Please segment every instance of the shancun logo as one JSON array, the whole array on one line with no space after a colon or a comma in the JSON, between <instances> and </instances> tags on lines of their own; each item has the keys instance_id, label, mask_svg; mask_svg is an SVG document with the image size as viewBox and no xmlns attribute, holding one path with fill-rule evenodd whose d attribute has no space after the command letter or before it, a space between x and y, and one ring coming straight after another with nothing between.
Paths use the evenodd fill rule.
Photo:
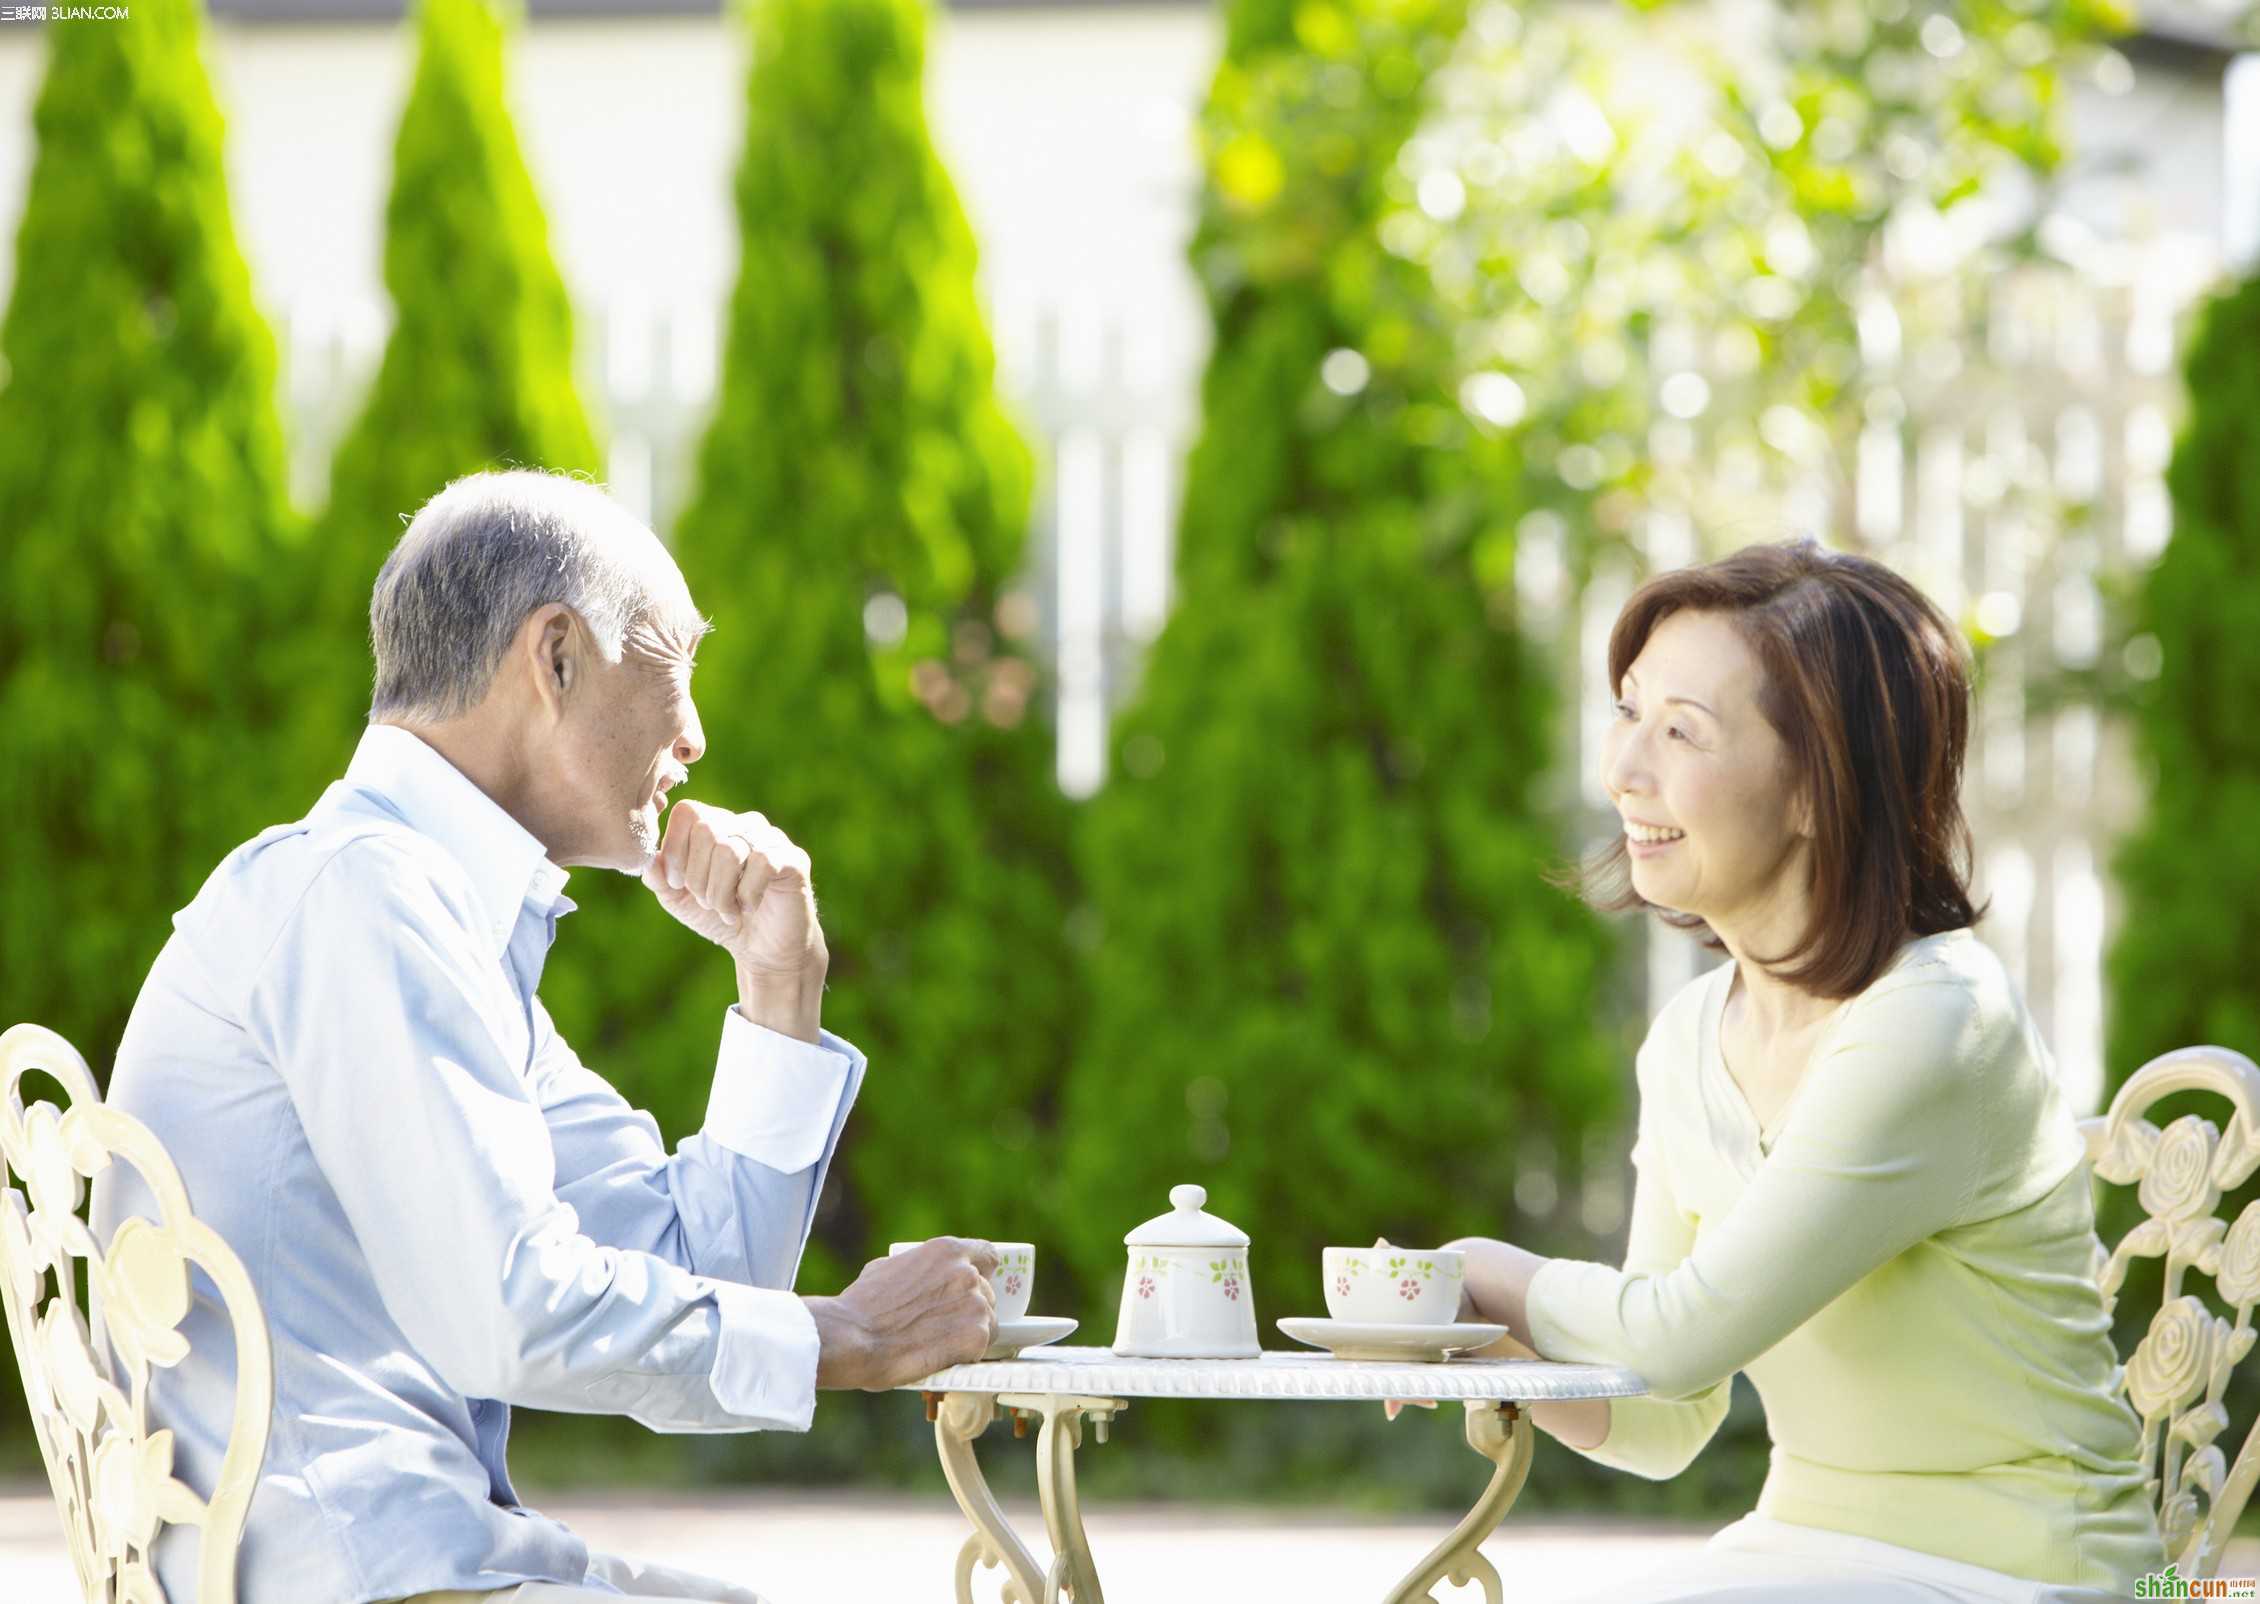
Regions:
<instances>
[{"instance_id":1,"label":"shancun logo","mask_svg":"<svg viewBox=\"0 0 2260 1604\"><path fill-rule=\"evenodd\" d=\"M2176 1564L2168 1566L2164 1572L2148 1573L2137 1582L2134 1596L2138 1599L2260 1599L2260 1577L2180 1579Z\"/></svg>"}]
</instances>

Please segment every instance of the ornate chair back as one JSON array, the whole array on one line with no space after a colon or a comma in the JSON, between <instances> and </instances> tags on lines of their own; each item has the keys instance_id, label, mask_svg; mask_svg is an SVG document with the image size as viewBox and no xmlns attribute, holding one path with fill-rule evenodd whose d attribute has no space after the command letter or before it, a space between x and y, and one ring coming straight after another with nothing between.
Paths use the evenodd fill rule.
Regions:
<instances>
[{"instance_id":1,"label":"ornate chair back","mask_svg":"<svg viewBox=\"0 0 2260 1604\"><path fill-rule=\"evenodd\" d=\"M235 1604L237 1547L266 1446L274 1386L267 1327L248 1274L218 1235L194 1218L174 1164L146 1126L104 1104L84 1060L61 1036L36 1025L19 1024L0 1036L0 1300L42 1455L65 1523L70 1549L87 1604L164 1604L149 1553L162 1526L200 1526L199 1604ZM211 1496L203 1498L173 1475L173 1434L148 1430L147 1395L151 1368L177 1365L189 1350L177 1328L191 1309L191 1264L217 1287L234 1330L237 1392L229 1438ZM104 1251L80 1213L88 1179L120 1159L132 1165L156 1201L157 1219L128 1218ZM41 1071L64 1087L69 1106L23 1102L23 1078ZM79 1300L82 1263L89 1307Z\"/></svg>"},{"instance_id":2,"label":"ornate chair back","mask_svg":"<svg viewBox=\"0 0 2260 1604\"><path fill-rule=\"evenodd\" d=\"M2260 1474L2260 1428L2246 1435L2232 1464L2215 1441L2230 1427L2223 1399L2231 1373L2255 1343L2253 1308L2260 1299L2260 1200L2246 1204L2232 1225L2217 1216L2220 1200L2260 1168L2260 1067L2240 1053L2213 1046L2193 1046L2166 1053L2146 1064L2121 1087L2106 1114L2080 1122L2093 1172L2108 1182L2138 1185L2137 1200L2145 1216L2110 1252L2097 1245L2097 1274L2107 1311L2114 1311L2133 1259L2163 1258L2161 1304L2121 1373L2120 1386L2143 1422L2142 1453L2169 1560L2184 1581L2217 1576L2221 1555ZM2231 1106L2225 1131L2197 1113L2182 1115L2160 1130L2143 1115L2163 1097L2190 1090L2216 1094ZM2233 1320L2220 1316L2182 1283L2192 1267L2212 1280L2218 1302L2234 1311Z\"/></svg>"}]
</instances>

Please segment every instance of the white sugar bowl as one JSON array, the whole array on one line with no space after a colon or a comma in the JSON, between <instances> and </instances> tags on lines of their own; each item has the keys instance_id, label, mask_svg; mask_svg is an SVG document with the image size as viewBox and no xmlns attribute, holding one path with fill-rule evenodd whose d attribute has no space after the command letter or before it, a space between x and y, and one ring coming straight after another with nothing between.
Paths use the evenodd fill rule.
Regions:
<instances>
[{"instance_id":1,"label":"white sugar bowl","mask_svg":"<svg viewBox=\"0 0 2260 1604\"><path fill-rule=\"evenodd\" d=\"M1113 1352L1130 1356L1252 1358L1260 1354L1247 1260L1248 1234L1204 1210L1206 1189L1188 1184L1171 1188L1172 1211L1141 1224L1124 1238L1129 1258Z\"/></svg>"}]
</instances>

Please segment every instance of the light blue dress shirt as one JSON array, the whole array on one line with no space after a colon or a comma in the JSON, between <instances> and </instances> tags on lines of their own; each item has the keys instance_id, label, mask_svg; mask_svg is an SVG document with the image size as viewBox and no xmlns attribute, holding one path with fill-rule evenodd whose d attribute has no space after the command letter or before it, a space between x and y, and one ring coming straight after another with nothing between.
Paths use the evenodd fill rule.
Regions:
<instances>
[{"instance_id":1,"label":"light blue dress shirt","mask_svg":"<svg viewBox=\"0 0 2260 1604\"><path fill-rule=\"evenodd\" d=\"M559 917L573 908L540 843L434 750L404 729L372 725L347 770L303 820L270 829L228 855L184 910L139 995L116 1060L108 1100L151 1126L180 1167L193 1208L242 1258L263 1302L275 1355L275 1416L241 1554L243 1604L364 1604L436 1589L491 1589L537 1579L604 1588L572 1532L519 1504L504 1465L510 1405L629 1415L658 1431L806 1430L813 1411L818 1335L792 1284L824 1175L865 1068L862 1054L832 1035L804 1044L726 1011L705 1128L668 1155L655 1124L582 1063L554 1029L535 987ZM220 1461L233 1393L233 1342L214 1289L199 1275L186 1362L152 1380L152 1424L175 1431L178 1474L208 1490ZM153 1205L124 1165L97 1178L93 1222L101 1237ZM192 1529L159 1541L159 1576L176 1604L193 1604Z\"/></svg>"}]
</instances>

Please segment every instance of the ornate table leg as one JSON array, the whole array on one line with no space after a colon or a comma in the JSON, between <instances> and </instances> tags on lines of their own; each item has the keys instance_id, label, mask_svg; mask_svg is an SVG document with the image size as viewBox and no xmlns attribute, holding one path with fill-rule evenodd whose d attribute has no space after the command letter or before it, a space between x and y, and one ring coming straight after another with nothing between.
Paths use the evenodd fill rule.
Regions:
<instances>
[{"instance_id":1,"label":"ornate table leg","mask_svg":"<svg viewBox=\"0 0 2260 1604\"><path fill-rule=\"evenodd\" d=\"M1104 1604L1102 1593L1082 1523L1073 1456L1082 1441L1084 1416L1094 1417L1102 1435L1113 1414L1124 1406L1120 1400L1062 1395L1005 1395L999 1401L1008 1407L1032 1410L1043 1417L1037 1449L1038 1487L1054 1557L1043 1591L1043 1604L1057 1604L1068 1598L1076 1604Z\"/></svg>"},{"instance_id":2,"label":"ornate table leg","mask_svg":"<svg viewBox=\"0 0 2260 1604\"><path fill-rule=\"evenodd\" d=\"M1388 1594L1384 1604L1434 1604L1433 1589L1444 1580L1458 1588L1480 1578L1487 1604L1503 1604L1502 1584L1497 1570L1480 1551L1480 1544L1496 1528L1521 1490L1528 1473L1534 1446L1533 1431L1516 1404L1472 1401L1467 1404L1466 1437L1470 1447L1497 1465L1496 1471L1473 1509L1409 1576Z\"/></svg>"},{"instance_id":3,"label":"ornate table leg","mask_svg":"<svg viewBox=\"0 0 2260 1604\"><path fill-rule=\"evenodd\" d=\"M1046 1583L1032 1556L1012 1531L980 1471L972 1444L996 1417L996 1398L986 1393L951 1393L942 1398L935 1420L937 1446L945 1476L961 1509L975 1529L959 1552L955 1576L956 1604L973 1604L972 1579L975 1566L1004 1566L1006 1576L1001 1595L1002 1604L1038 1604L1046 1595Z\"/></svg>"}]
</instances>

